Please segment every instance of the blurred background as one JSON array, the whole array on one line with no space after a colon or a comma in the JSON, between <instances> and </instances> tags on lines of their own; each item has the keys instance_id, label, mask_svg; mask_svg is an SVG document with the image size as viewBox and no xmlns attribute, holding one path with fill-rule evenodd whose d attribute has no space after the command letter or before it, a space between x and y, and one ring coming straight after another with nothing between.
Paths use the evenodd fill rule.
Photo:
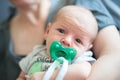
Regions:
<instances>
[{"instance_id":1,"label":"blurred background","mask_svg":"<svg viewBox=\"0 0 120 80\"><path fill-rule=\"evenodd\" d=\"M11 5L9 1L10 0L0 0L0 23L1 23L6 19L7 19L10 13L9 10L9 8Z\"/></svg>"},{"instance_id":2,"label":"blurred background","mask_svg":"<svg viewBox=\"0 0 120 80\"><path fill-rule=\"evenodd\" d=\"M106 7L113 17L116 23L120 30L120 0L101 0ZM0 0L0 23L1 23L6 19L8 18L10 14L10 10L9 9L11 5L12 7L12 4L10 4L9 0ZM55 1L53 0L52 0L53 2Z\"/></svg>"}]
</instances>

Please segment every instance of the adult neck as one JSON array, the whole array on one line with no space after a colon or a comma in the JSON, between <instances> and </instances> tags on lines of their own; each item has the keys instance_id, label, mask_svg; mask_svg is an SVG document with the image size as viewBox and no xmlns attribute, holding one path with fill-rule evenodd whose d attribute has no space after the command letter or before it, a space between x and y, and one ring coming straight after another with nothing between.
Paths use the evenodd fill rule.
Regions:
<instances>
[{"instance_id":1,"label":"adult neck","mask_svg":"<svg viewBox=\"0 0 120 80\"><path fill-rule=\"evenodd\" d=\"M14 47L14 50L16 54L21 55L25 55L29 53L31 50L32 52L32 50L35 45L42 44L43 40L44 30L44 26L45 22L44 24L41 20L39 7L41 6L37 5L36 6L23 8L17 8L18 10L18 12L16 16L14 17L13 18L11 22L10 29L10 31Z\"/></svg>"},{"instance_id":2,"label":"adult neck","mask_svg":"<svg viewBox=\"0 0 120 80\"><path fill-rule=\"evenodd\" d=\"M31 25L39 26L40 21L43 25L44 23L45 22L41 22L41 18L40 9L40 4L37 4L32 6L28 7L30 6L26 7L20 7L16 9L18 9L18 13L14 18L18 21L23 24L26 23L30 24Z\"/></svg>"}]
</instances>

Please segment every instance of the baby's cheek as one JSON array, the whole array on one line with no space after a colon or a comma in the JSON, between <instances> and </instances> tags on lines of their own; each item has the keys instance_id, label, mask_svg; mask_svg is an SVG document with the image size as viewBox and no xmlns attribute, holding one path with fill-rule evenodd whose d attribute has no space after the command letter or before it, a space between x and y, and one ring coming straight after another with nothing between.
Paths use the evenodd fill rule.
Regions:
<instances>
[{"instance_id":1,"label":"baby's cheek","mask_svg":"<svg viewBox=\"0 0 120 80\"><path fill-rule=\"evenodd\" d=\"M78 51L77 49L77 53L76 57L78 57L84 53L84 51L79 49Z\"/></svg>"}]
</instances>

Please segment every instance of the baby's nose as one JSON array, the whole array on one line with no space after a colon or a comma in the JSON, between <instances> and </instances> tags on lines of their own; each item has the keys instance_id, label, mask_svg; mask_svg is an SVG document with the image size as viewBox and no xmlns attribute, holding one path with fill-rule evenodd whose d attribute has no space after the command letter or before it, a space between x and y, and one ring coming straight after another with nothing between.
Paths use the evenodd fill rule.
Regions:
<instances>
[{"instance_id":1,"label":"baby's nose","mask_svg":"<svg viewBox=\"0 0 120 80\"><path fill-rule=\"evenodd\" d=\"M60 41L63 45L67 47L71 47L71 44L72 42L70 38L62 38Z\"/></svg>"}]
</instances>

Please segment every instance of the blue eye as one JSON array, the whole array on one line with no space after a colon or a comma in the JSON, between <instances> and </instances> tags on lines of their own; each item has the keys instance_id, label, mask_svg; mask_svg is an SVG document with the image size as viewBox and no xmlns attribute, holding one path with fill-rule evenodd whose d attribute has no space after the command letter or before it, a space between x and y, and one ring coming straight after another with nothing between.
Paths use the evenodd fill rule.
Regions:
<instances>
[{"instance_id":1,"label":"blue eye","mask_svg":"<svg viewBox=\"0 0 120 80\"><path fill-rule=\"evenodd\" d=\"M77 43L81 43L80 39L76 39L76 41Z\"/></svg>"},{"instance_id":2,"label":"blue eye","mask_svg":"<svg viewBox=\"0 0 120 80\"><path fill-rule=\"evenodd\" d=\"M62 29L59 29L57 30L61 33L62 33L66 32Z\"/></svg>"}]
</instances>

